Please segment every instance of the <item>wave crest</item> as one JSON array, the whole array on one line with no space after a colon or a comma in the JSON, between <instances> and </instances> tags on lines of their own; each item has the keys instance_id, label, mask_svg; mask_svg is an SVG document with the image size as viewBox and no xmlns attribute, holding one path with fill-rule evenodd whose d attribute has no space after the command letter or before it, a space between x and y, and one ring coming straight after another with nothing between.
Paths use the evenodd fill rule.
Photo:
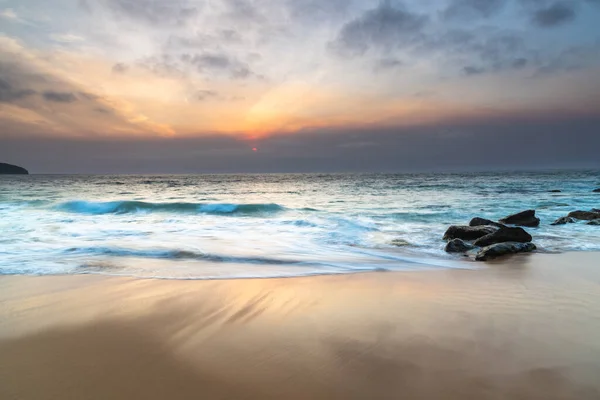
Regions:
<instances>
[{"instance_id":1,"label":"wave crest","mask_svg":"<svg viewBox=\"0 0 600 400\"><path fill-rule=\"evenodd\" d=\"M152 212L175 213L206 214L222 215L247 214L264 214L273 213L285 210L285 208L277 204L272 203L266 204L240 204L218 203L188 203L184 202L172 203L156 203L137 201L120 201L102 202L80 201L70 201L61 204L56 207L59 210L72 213L93 215L116 214L148 213Z\"/></svg>"},{"instance_id":2,"label":"wave crest","mask_svg":"<svg viewBox=\"0 0 600 400\"><path fill-rule=\"evenodd\" d=\"M263 257L256 257L230 256L185 250L151 249L133 249L106 247L89 247L87 248L72 248L65 250L64 254L119 257L128 257L175 260L195 260L222 263L268 264L277 265L293 265L304 264L300 261Z\"/></svg>"}]
</instances>

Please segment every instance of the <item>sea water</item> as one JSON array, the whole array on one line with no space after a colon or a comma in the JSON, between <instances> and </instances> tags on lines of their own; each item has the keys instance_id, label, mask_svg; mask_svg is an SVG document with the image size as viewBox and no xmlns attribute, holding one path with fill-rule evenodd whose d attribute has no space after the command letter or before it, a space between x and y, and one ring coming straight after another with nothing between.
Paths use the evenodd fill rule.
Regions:
<instances>
[{"instance_id":1,"label":"sea water","mask_svg":"<svg viewBox=\"0 0 600 400\"><path fill-rule=\"evenodd\" d=\"M541 252L600 251L600 226L588 226L584 222L552 227L551 222L573 210L600 208L600 194L591 192L600 186L600 174L597 170L537 173L433 174L317 174L102 176L60 175L0 176L0 274L66 274L95 273L144 277L190 279L290 276L384 270L414 270L434 268L466 268L478 265L444 252L443 232L452 224L466 224L475 216L496 219L527 209L535 209L542 221L539 228L528 228Z\"/></svg>"}]
</instances>

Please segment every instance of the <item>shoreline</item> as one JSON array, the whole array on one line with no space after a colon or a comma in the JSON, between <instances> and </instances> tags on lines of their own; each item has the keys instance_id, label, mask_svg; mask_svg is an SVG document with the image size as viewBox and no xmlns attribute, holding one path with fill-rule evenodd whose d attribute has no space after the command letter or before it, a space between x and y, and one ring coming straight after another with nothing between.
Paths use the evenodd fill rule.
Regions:
<instances>
[{"instance_id":1,"label":"shoreline","mask_svg":"<svg viewBox=\"0 0 600 400\"><path fill-rule=\"evenodd\" d=\"M22 399L129 399L133 398L218 399L241 398L338 399L463 399L494 400L501 398L546 399L597 399L600 395L600 342L596 339L600 326L600 269L596 268L598 253L570 253L515 257L473 270L455 269L395 272L377 272L285 278L198 280L174 280L88 275L36 276L0 276L0 397Z\"/></svg>"},{"instance_id":2,"label":"shoreline","mask_svg":"<svg viewBox=\"0 0 600 400\"><path fill-rule=\"evenodd\" d=\"M425 260L441 261L447 262L453 266L430 265L425 261L421 264L424 268L414 269L387 269L383 267L369 270L351 270L339 272L312 272L286 275L258 276L233 276L185 277L177 276L171 277L149 276L142 276L130 274L115 274L90 271L75 273L41 274L24 274L20 273L0 274L0 278L5 277L59 277L82 276L99 276L117 278L127 278L145 280L170 281L231 281L294 279L352 275L387 273L394 274L419 273L453 271L475 271L484 270L491 266L498 265L509 265L529 263L538 264L538 257L575 257L579 254L596 254L600 259L600 251L595 250L585 251L568 251L564 252L544 251L539 249L534 252L512 254L480 262L466 256L462 257L432 259L428 258ZM412 265L411 262L398 262L398 264Z\"/></svg>"}]
</instances>

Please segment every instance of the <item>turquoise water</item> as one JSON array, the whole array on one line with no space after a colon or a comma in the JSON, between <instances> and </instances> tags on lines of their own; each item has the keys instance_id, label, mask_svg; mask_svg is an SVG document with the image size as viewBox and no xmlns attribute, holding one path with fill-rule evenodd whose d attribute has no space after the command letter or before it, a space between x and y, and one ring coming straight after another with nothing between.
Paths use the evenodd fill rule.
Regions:
<instances>
[{"instance_id":1,"label":"turquoise water","mask_svg":"<svg viewBox=\"0 0 600 400\"><path fill-rule=\"evenodd\" d=\"M466 224L474 216L495 219L533 207L542 221L540 228L528 228L540 250L555 252L600 250L600 227L581 223L558 226L549 225L557 218L577 209L600 208L600 195L591 191L600 186L600 172L577 172L460 174L375 174L369 175L315 174L141 176L0 176L0 274L54 274L97 273L146 277L194 279L213 278L289 276L367 271L470 267L475 265L443 252L442 234L450 224ZM549 193L558 188L562 193Z\"/></svg>"}]
</instances>

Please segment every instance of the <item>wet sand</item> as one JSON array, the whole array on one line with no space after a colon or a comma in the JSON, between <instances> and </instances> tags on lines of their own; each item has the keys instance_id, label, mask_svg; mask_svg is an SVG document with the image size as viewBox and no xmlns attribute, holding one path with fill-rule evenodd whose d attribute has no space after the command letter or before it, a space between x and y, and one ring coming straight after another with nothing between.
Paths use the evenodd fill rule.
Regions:
<instances>
[{"instance_id":1,"label":"wet sand","mask_svg":"<svg viewBox=\"0 0 600 400\"><path fill-rule=\"evenodd\" d=\"M557 255L535 254L489 264L478 270L453 270L273 279L206 281L149 280L91 275L46 277L0 276L0 399L462 399L600 399L600 253L574 253Z\"/></svg>"}]
</instances>

